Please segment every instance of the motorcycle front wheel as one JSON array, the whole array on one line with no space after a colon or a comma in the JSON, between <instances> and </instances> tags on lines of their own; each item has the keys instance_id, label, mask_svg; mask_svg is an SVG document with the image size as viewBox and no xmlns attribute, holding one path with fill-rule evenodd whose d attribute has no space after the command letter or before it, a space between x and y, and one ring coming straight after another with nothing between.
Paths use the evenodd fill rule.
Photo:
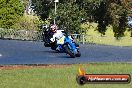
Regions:
<instances>
[{"instance_id":1,"label":"motorcycle front wheel","mask_svg":"<svg viewBox=\"0 0 132 88\"><path fill-rule=\"evenodd\" d=\"M80 57L81 55L81 54L78 50L76 56L76 57Z\"/></svg>"},{"instance_id":2,"label":"motorcycle front wheel","mask_svg":"<svg viewBox=\"0 0 132 88\"><path fill-rule=\"evenodd\" d=\"M68 45L64 45L65 52L71 56L69 57L75 58L75 56L73 52L72 53Z\"/></svg>"}]
</instances>

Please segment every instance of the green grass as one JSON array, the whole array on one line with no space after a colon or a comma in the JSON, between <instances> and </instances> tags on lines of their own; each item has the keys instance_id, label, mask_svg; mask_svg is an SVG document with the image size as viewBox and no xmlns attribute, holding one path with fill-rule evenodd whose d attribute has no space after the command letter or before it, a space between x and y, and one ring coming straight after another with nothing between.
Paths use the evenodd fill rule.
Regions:
<instances>
[{"instance_id":1,"label":"green grass","mask_svg":"<svg viewBox=\"0 0 132 88\"><path fill-rule=\"evenodd\" d=\"M132 88L132 83L128 84L88 84L81 86L76 83L76 76L78 73L78 69L80 65L76 64L76 65L63 66L59 67L53 66L47 67L43 67L39 68L37 67L26 69L27 68L23 69L5 70L0 70L0 88ZM128 74L132 75L132 64L120 63L91 63L87 64L83 64L82 66L86 71L87 74L99 74L97 73L104 74Z\"/></svg>"},{"instance_id":2,"label":"green grass","mask_svg":"<svg viewBox=\"0 0 132 88\"><path fill-rule=\"evenodd\" d=\"M100 33L96 30L97 26L97 24L95 23L91 23L89 24L85 24L81 25L82 29L83 27L85 31L86 30L85 40L86 44L87 42L91 43L102 44L106 45L121 46L132 46L132 42L130 41L132 41L132 37L130 37L130 32L129 31L125 31L125 36L123 37L119 40L118 40L114 37L114 33L113 32L112 27L107 27L107 30L104 36L102 37Z\"/></svg>"}]
</instances>

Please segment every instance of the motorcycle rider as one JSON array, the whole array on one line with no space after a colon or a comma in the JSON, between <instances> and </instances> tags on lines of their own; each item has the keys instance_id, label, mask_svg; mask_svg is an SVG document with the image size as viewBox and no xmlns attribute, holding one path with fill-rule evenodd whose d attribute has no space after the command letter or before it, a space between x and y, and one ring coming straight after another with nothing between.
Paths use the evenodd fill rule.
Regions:
<instances>
[{"instance_id":1,"label":"motorcycle rider","mask_svg":"<svg viewBox=\"0 0 132 88\"><path fill-rule=\"evenodd\" d=\"M50 29L53 34L53 36L50 40L53 42L56 40L58 43L63 44L58 41L58 40L63 37L64 37L64 35L61 30L58 30L58 28L56 24L53 24L50 28Z\"/></svg>"},{"instance_id":2,"label":"motorcycle rider","mask_svg":"<svg viewBox=\"0 0 132 88\"><path fill-rule=\"evenodd\" d=\"M60 46L58 45L63 45L64 43L65 36L62 31L63 30L58 30L58 28L56 24L53 24L50 28L50 29L53 34L52 38L50 40L51 42L55 42L56 41L58 46L57 46L56 50L60 51ZM70 36L67 36L72 40L74 39Z\"/></svg>"},{"instance_id":3,"label":"motorcycle rider","mask_svg":"<svg viewBox=\"0 0 132 88\"><path fill-rule=\"evenodd\" d=\"M64 44L64 39L65 37L63 33L62 34L62 30L58 30L58 28L56 24L52 24L54 25L51 25L50 30L51 31L53 35L51 39L50 40L51 42L55 42L55 40L57 45L56 50L59 51L60 51L60 46L58 46Z\"/></svg>"},{"instance_id":4,"label":"motorcycle rider","mask_svg":"<svg viewBox=\"0 0 132 88\"><path fill-rule=\"evenodd\" d=\"M80 57L81 54L80 54L78 50L79 46L80 45L77 45L74 41L74 40L68 31L67 33L66 31L66 35L63 34L62 30L58 30L58 28L56 24L53 24L50 28L50 29L53 34L52 39L51 37L50 41L53 42L53 47L51 44L51 49L55 50L59 52L65 52L63 51L64 47L63 46L65 40L65 42L70 41L67 43L71 46L72 50L73 48L74 56Z\"/></svg>"}]
</instances>

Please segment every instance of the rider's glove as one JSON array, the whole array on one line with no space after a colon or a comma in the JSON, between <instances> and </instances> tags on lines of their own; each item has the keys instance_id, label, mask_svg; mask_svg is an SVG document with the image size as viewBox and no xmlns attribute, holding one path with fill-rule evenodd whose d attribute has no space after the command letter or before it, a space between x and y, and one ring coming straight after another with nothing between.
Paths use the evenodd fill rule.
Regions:
<instances>
[{"instance_id":1,"label":"rider's glove","mask_svg":"<svg viewBox=\"0 0 132 88\"><path fill-rule=\"evenodd\" d=\"M50 41L54 42L56 40L53 38L51 38Z\"/></svg>"}]
</instances>

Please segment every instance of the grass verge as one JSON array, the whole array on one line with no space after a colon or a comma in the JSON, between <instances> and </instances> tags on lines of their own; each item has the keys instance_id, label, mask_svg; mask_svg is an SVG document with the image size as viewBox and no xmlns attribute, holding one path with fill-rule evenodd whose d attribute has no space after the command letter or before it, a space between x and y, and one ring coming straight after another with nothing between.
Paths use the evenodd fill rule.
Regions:
<instances>
[{"instance_id":1,"label":"grass verge","mask_svg":"<svg viewBox=\"0 0 132 88\"><path fill-rule=\"evenodd\" d=\"M127 30L126 30L124 34L125 36L120 38L118 41L114 36L114 33L112 27L111 26L107 27L107 29L105 33L105 35L101 36L101 35L97 30L97 24L95 23L89 23L87 24L83 24L80 26L84 29L85 33L85 41L86 43L90 43L101 44L106 45L121 46L132 46L132 42L130 41L132 41L132 37L129 36L131 36L131 32Z\"/></svg>"},{"instance_id":2,"label":"grass verge","mask_svg":"<svg viewBox=\"0 0 132 88\"><path fill-rule=\"evenodd\" d=\"M78 64L74 64L76 65L59 65L41 66L33 66L35 67L29 66L18 66L20 67L14 66L7 67L1 66L0 69L0 87L3 88L132 88L132 83L128 84L88 84L81 86L76 83L76 76L78 73L78 69L80 65ZM81 66L85 69L87 74L124 74L128 74L132 75L132 64L124 63L91 63L87 64L82 64Z\"/></svg>"}]
</instances>

